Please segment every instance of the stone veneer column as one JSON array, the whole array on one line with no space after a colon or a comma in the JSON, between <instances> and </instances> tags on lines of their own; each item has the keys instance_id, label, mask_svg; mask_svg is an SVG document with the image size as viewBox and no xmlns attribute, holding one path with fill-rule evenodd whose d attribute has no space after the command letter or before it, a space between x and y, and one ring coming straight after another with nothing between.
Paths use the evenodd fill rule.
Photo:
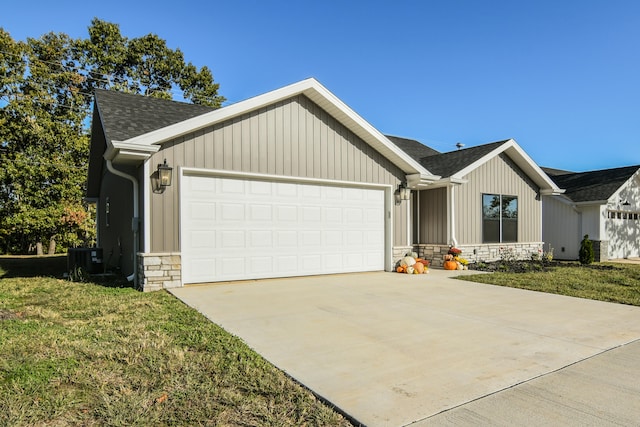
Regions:
<instances>
[{"instance_id":1,"label":"stone veneer column","mask_svg":"<svg viewBox=\"0 0 640 427\"><path fill-rule=\"evenodd\" d=\"M608 241L606 240L598 241L600 240L592 240L593 247L594 251L594 262L603 262L608 260Z\"/></svg>"},{"instance_id":2,"label":"stone veneer column","mask_svg":"<svg viewBox=\"0 0 640 427\"><path fill-rule=\"evenodd\" d=\"M182 286L181 275L181 254L178 252L174 253L138 253L138 281L140 290L146 292Z\"/></svg>"}]
</instances>

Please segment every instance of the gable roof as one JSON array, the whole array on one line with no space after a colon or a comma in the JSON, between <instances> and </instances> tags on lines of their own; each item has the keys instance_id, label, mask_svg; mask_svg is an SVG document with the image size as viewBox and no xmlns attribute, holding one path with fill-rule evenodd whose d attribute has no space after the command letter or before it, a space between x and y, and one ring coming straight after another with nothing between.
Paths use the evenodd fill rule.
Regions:
<instances>
[{"instance_id":1,"label":"gable roof","mask_svg":"<svg viewBox=\"0 0 640 427\"><path fill-rule=\"evenodd\" d=\"M618 189L631 178L634 174L640 170L640 165L625 167L568 174L552 176L555 183L566 190L564 194L576 203L585 202L601 202L606 201L617 192Z\"/></svg>"},{"instance_id":2,"label":"gable roof","mask_svg":"<svg viewBox=\"0 0 640 427\"><path fill-rule=\"evenodd\" d=\"M576 172L559 169L547 167L541 167L541 168L547 175L552 176L571 174L575 173Z\"/></svg>"},{"instance_id":3,"label":"gable roof","mask_svg":"<svg viewBox=\"0 0 640 427\"><path fill-rule=\"evenodd\" d=\"M489 154L497 148L509 140L505 140L496 142L440 154L422 158L420 161L425 168L432 170L443 177L450 177L461 171Z\"/></svg>"},{"instance_id":4,"label":"gable roof","mask_svg":"<svg viewBox=\"0 0 640 427\"><path fill-rule=\"evenodd\" d=\"M100 114L100 119L105 130L106 148L103 156L115 163L124 162L142 162L159 149L163 143L181 136L248 113L289 98L302 94L322 108L406 173L417 176L419 183L426 185L439 179L427 170L417 161L393 143L313 78L308 79L219 109L205 111L203 106L196 110L194 105L160 100L137 96L137 100L129 106L129 111L117 112L105 108L107 114ZM115 109L121 107L131 100L129 95L115 92L95 99L100 112L104 101ZM153 111L140 115L139 112L150 106ZM138 133L138 119L143 122ZM116 127L125 127L124 131L117 131ZM177 114L175 118L171 117L172 113ZM166 108L170 111L159 111ZM119 96L122 100L114 100ZM111 120L115 123L105 123Z\"/></svg>"},{"instance_id":5,"label":"gable roof","mask_svg":"<svg viewBox=\"0 0 640 427\"><path fill-rule=\"evenodd\" d=\"M106 138L110 140L123 141L197 116L215 110L211 107L181 102L102 89L94 90L95 102L98 108Z\"/></svg>"},{"instance_id":6,"label":"gable roof","mask_svg":"<svg viewBox=\"0 0 640 427\"><path fill-rule=\"evenodd\" d=\"M396 145L409 155L415 159L419 160L424 157L440 154L441 153L429 147L414 139L410 139L396 136L386 135L387 138Z\"/></svg>"},{"instance_id":7,"label":"gable roof","mask_svg":"<svg viewBox=\"0 0 640 427\"><path fill-rule=\"evenodd\" d=\"M481 165L502 153L506 154L540 188L542 194L560 194L564 191L556 185L550 178L524 151L513 139L509 139L445 153L439 153L425 146L416 148L417 141L411 140L398 141L401 148L408 147L408 153L412 154L430 172L441 177L440 184L455 183L464 183L466 175Z\"/></svg>"}]
</instances>

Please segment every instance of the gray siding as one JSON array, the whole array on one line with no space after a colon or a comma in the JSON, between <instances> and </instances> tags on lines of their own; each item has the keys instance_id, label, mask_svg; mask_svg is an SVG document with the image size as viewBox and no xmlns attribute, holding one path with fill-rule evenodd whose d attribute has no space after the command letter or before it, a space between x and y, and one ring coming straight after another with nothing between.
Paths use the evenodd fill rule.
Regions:
<instances>
[{"instance_id":1,"label":"gray siding","mask_svg":"<svg viewBox=\"0 0 640 427\"><path fill-rule=\"evenodd\" d=\"M369 183L392 184L395 188L404 178L404 173L317 105L304 96L297 96L292 98L213 126L164 144L163 148L150 159L152 172L164 158L173 168L177 177L177 166L237 171L287 176ZM179 182L175 183L162 194L151 193L151 252L179 251ZM394 222L394 246L406 245L407 226L406 215L407 202L393 208Z\"/></svg>"},{"instance_id":2,"label":"gray siding","mask_svg":"<svg viewBox=\"0 0 640 427\"><path fill-rule=\"evenodd\" d=\"M102 171L104 175L101 184L100 198L97 206L99 210L98 217L99 222L97 227L100 246L103 250L104 262L107 269L121 268L123 274L128 275L133 272L133 238L132 227L133 207L132 203L133 189L130 181L110 173L105 166ZM113 167L128 174L137 176L137 170L119 165ZM109 202L110 215L106 215L107 198Z\"/></svg>"},{"instance_id":3,"label":"gray siding","mask_svg":"<svg viewBox=\"0 0 640 427\"><path fill-rule=\"evenodd\" d=\"M420 191L420 197L419 209L420 215L419 234L419 239L417 243L447 244L447 231L446 227L447 221L447 189L443 187L438 189Z\"/></svg>"},{"instance_id":4,"label":"gray siding","mask_svg":"<svg viewBox=\"0 0 640 427\"><path fill-rule=\"evenodd\" d=\"M525 173L504 154L500 154L471 172L470 174L464 177L468 182L455 188L455 229L457 241L461 244L477 244L482 242L482 193L518 196L518 242L542 242L542 214L541 201L538 195L539 188L527 177Z\"/></svg>"}]
</instances>

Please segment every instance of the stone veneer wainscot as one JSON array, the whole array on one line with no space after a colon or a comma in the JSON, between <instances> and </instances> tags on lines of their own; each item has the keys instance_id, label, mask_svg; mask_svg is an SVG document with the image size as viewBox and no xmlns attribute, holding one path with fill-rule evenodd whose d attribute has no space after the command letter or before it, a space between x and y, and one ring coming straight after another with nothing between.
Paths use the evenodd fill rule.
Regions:
<instances>
[{"instance_id":1,"label":"stone veneer wainscot","mask_svg":"<svg viewBox=\"0 0 640 427\"><path fill-rule=\"evenodd\" d=\"M181 273L181 257L180 253L138 253L138 287L145 292L178 287L182 286Z\"/></svg>"}]
</instances>

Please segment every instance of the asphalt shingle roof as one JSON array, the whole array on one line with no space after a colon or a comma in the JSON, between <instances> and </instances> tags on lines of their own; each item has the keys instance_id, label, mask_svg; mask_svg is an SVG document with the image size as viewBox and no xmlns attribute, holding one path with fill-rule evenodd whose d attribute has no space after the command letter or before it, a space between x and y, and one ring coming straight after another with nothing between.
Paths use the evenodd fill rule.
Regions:
<instances>
[{"instance_id":1,"label":"asphalt shingle roof","mask_svg":"<svg viewBox=\"0 0 640 427\"><path fill-rule=\"evenodd\" d=\"M433 174L442 176L444 178L449 177L460 171L486 155L509 140L504 140L496 142L440 154L421 158L419 161L423 166Z\"/></svg>"},{"instance_id":2,"label":"asphalt shingle roof","mask_svg":"<svg viewBox=\"0 0 640 427\"><path fill-rule=\"evenodd\" d=\"M541 168L549 177L554 176L570 174L574 174L576 172L559 169L546 167L541 167Z\"/></svg>"},{"instance_id":3,"label":"asphalt shingle roof","mask_svg":"<svg viewBox=\"0 0 640 427\"><path fill-rule=\"evenodd\" d=\"M94 93L96 103L98 107L107 140L122 141L213 111L211 107L131 94L115 91L96 89Z\"/></svg>"},{"instance_id":4,"label":"asphalt shingle roof","mask_svg":"<svg viewBox=\"0 0 640 427\"><path fill-rule=\"evenodd\" d=\"M386 137L410 156L418 161L424 157L440 154L441 153L427 146L416 140L394 136L386 135Z\"/></svg>"},{"instance_id":5,"label":"asphalt shingle roof","mask_svg":"<svg viewBox=\"0 0 640 427\"><path fill-rule=\"evenodd\" d=\"M563 193L575 202L599 201L609 199L624 183L630 179L632 175L640 169L640 165L626 167L569 174L549 176L560 188L567 190Z\"/></svg>"}]
</instances>

